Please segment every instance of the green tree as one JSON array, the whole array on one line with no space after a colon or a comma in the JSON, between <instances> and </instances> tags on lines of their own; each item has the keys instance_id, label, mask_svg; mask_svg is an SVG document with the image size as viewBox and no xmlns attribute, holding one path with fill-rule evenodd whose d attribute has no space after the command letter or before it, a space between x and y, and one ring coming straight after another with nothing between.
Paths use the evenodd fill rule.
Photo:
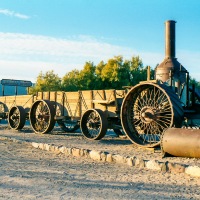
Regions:
<instances>
[{"instance_id":1,"label":"green tree","mask_svg":"<svg viewBox=\"0 0 200 200\"><path fill-rule=\"evenodd\" d=\"M96 67L95 71L96 79L95 84L96 82L95 87L95 89L100 89L105 88L104 83L101 76L103 68L104 68L106 64L105 65L104 61L101 61Z\"/></svg>"},{"instance_id":2,"label":"green tree","mask_svg":"<svg viewBox=\"0 0 200 200\"><path fill-rule=\"evenodd\" d=\"M86 62L82 70L75 69L70 72L66 73L62 80L52 71L49 71L44 74L42 72L38 75L36 83L34 87L30 88L30 93L32 94L38 91L51 91L55 90L74 91L82 90L105 89L121 89L125 86L133 86L143 80L146 80L147 76L147 67L144 67L142 61L139 56L134 56L129 60L124 61L122 56L115 56L107 61L107 64L102 61L96 66L91 62ZM153 73L150 74L153 76ZM150 71L153 72L153 70Z\"/></svg>"},{"instance_id":3,"label":"green tree","mask_svg":"<svg viewBox=\"0 0 200 200\"><path fill-rule=\"evenodd\" d=\"M62 79L62 89L65 91L76 91L80 90L80 74L79 70L76 69L72 70L73 71L67 73Z\"/></svg>"},{"instance_id":4,"label":"green tree","mask_svg":"<svg viewBox=\"0 0 200 200\"><path fill-rule=\"evenodd\" d=\"M116 56L113 58L108 60L107 64L101 65L97 67L98 71L97 70L98 74L96 75L100 75L101 80L103 84L101 85L105 87L103 88L110 89L110 88L121 89L123 85L124 86L128 84L128 74L129 76L128 69L129 71L127 63L124 64L122 56Z\"/></svg>"},{"instance_id":5,"label":"green tree","mask_svg":"<svg viewBox=\"0 0 200 200\"><path fill-rule=\"evenodd\" d=\"M78 83L80 83L79 87L80 85L80 90L87 90L91 89L89 90L95 89L95 85L96 79L95 70L96 68L93 63L89 62L86 62L84 66L83 70L80 71L79 78L80 82Z\"/></svg>"},{"instance_id":6,"label":"green tree","mask_svg":"<svg viewBox=\"0 0 200 200\"><path fill-rule=\"evenodd\" d=\"M130 84L133 86L137 84L141 81L143 81L147 79L147 67L144 67L142 61L139 57L140 56L135 56L135 57L133 56L130 62Z\"/></svg>"},{"instance_id":7,"label":"green tree","mask_svg":"<svg viewBox=\"0 0 200 200\"><path fill-rule=\"evenodd\" d=\"M192 87L192 85L196 85L195 86L196 89L200 89L200 82L199 82L194 78L190 77L189 86Z\"/></svg>"},{"instance_id":8,"label":"green tree","mask_svg":"<svg viewBox=\"0 0 200 200\"><path fill-rule=\"evenodd\" d=\"M47 71L47 72L43 74L41 71L37 78L35 85L29 89L29 93L31 94L35 94L36 92L43 91L56 91L61 90L61 80L57 74L56 75L52 69L51 71Z\"/></svg>"}]
</instances>

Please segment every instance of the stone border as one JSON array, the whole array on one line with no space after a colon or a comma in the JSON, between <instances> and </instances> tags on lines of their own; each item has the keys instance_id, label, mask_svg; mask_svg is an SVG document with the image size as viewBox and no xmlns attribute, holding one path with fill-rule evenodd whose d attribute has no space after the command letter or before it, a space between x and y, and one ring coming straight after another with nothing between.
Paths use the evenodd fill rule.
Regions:
<instances>
[{"instance_id":1,"label":"stone border","mask_svg":"<svg viewBox=\"0 0 200 200\"><path fill-rule=\"evenodd\" d=\"M200 177L200 167L196 166L191 166L183 164L173 163L167 161L165 162L161 162L157 160L148 160L140 159L134 156L132 157L125 157L118 154L111 154L107 152L85 149L75 148L77 147L70 148L63 146L64 145L58 146L53 144L30 142L14 139L10 137L0 137L1 140L9 140L14 142L31 144L32 147L43 150L50 151L56 153L61 153L72 156L79 157L89 158L96 161L106 162L111 163L124 164L133 167L146 168L152 170L156 170L162 172L184 173L189 175L191 176Z\"/></svg>"}]
</instances>

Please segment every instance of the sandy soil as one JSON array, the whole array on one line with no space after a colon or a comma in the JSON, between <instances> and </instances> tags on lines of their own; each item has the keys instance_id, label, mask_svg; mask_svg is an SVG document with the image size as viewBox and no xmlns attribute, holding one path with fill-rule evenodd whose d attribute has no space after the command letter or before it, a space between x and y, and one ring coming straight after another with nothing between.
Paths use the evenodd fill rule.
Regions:
<instances>
[{"instance_id":1,"label":"sandy soil","mask_svg":"<svg viewBox=\"0 0 200 200\"><path fill-rule=\"evenodd\" d=\"M162 162L166 162L166 161L188 165L193 166L200 166L200 159L190 158L170 157L162 158L162 154L160 150L153 151L150 149L139 148L131 143L128 139L117 138L115 133L111 131L107 133L107 134L102 140L96 141L90 141L86 139L82 135L79 130L75 133L64 133L60 128L55 128L51 134L44 134L42 135L34 134L33 130L28 126L24 127L21 131L12 130L6 126L0 125L0 137L9 137L31 142L45 143L58 145L63 145L70 148L80 148L93 150L107 152L114 154L118 154L123 156L127 156L141 158L147 160L158 160Z\"/></svg>"},{"instance_id":2,"label":"sandy soil","mask_svg":"<svg viewBox=\"0 0 200 200\"><path fill-rule=\"evenodd\" d=\"M200 199L200 179L188 176L184 174L178 174L162 173L155 171L108 163L95 162L89 159L86 160L80 157L78 158L35 149L24 143L18 143L5 140L0 140L0 199L11 199L15 200L38 199L50 199L54 200L75 199Z\"/></svg>"}]
</instances>

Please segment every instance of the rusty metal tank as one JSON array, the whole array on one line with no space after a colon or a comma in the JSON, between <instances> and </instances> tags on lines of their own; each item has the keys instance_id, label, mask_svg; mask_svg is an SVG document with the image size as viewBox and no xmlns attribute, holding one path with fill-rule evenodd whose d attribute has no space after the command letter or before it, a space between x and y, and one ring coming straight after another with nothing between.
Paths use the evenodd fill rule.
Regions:
<instances>
[{"instance_id":1,"label":"rusty metal tank","mask_svg":"<svg viewBox=\"0 0 200 200\"><path fill-rule=\"evenodd\" d=\"M161 140L161 148L164 155L165 156L169 155L181 157L185 157L200 158L200 130L198 129L187 129L173 128L169 128L164 132L162 137Z\"/></svg>"}]
</instances>

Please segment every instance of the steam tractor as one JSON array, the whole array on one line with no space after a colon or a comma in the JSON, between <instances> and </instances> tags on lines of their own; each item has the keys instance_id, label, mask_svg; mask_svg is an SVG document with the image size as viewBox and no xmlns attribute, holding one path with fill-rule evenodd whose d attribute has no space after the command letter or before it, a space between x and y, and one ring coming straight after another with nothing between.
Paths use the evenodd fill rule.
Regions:
<instances>
[{"instance_id":1,"label":"steam tractor","mask_svg":"<svg viewBox=\"0 0 200 200\"><path fill-rule=\"evenodd\" d=\"M149 147L154 147L159 145L164 131L169 128L174 127L178 128L185 127L189 127L193 126L198 127L199 123L199 113L200 103L199 105L200 96L193 86L191 89L189 86L189 72L178 61L175 55L175 21L171 20L165 21L165 59L155 68L155 80L149 80L142 82L131 88L127 95L125 97L121 109L121 122L124 130L129 139L134 143L140 146ZM181 132L187 132L187 129L181 129ZM174 130L172 134L174 134Z\"/></svg>"},{"instance_id":2,"label":"steam tractor","mask_svg":"<svg viewBox=\"0 0 200 200\"><path fill-rule=\"evenodd\" d=\"M175 55L175 21L170 20L165 22L165 59L155 68L155 81L149 78L145 81L141 82L133 87L130 87L128 92L125 90L99 90L68 92L59 91L51 92L40 92L35 95L13 96L8 96L0 97L0 118L7 119L9 124L12 129L22 129L26 120L30 120L30 124L35 133L51 133L56 121L65 132L72 132L80 127L81 131L86 138L94 140L101 139L105 135L108 128L114 130L118 135L124 132L131 141L135 144L142 147L154 147L160 145L161 141L165 145L168 138L163 139L163 133L170 132L172 136L172 141L178 144L181 139L176 140L173 136L181 137L181 133L177 136L171 128L183 128L176 132L188 134L192 137L192 133L182 127L190 127L199 126L200 112L200 94L196 91L194 87L189 88L189 73L178 61ZM199 138L199 131L194 138ZM148 78L150 76L149 69L148 71Z\"/></svg>"}]
</instances>

